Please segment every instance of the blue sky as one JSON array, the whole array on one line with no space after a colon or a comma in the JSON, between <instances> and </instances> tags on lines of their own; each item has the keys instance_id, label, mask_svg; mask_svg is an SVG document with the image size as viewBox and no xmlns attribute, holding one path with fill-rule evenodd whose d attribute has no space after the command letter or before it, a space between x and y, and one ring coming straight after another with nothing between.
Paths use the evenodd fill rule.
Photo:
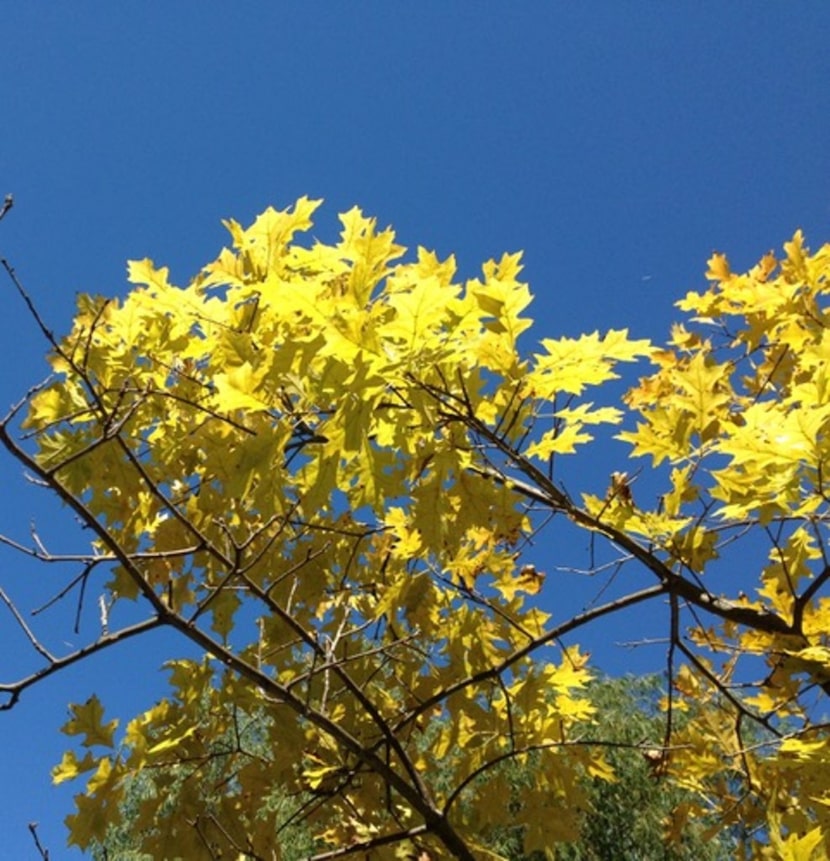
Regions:
<instances>
[{"instance_id":1,"label":"blue sky","mask_svg":"<svg viewBox=\"0 0 830 861\"><path fill-rule=\"evenodd\" d=\"M270 203L281 209L303 194L327 199L315 233L332 239L336 213L357 205L396 227L401 243L457 254L462 276L475 276L486 258L524 248L536 338L626 326L640 337L663 338L685 291L702 285L706 258L718 248L742 268L803 227L813 248L830 239L829 113L830 11L826 4L600 2L594 3L223 3L204 1L174 3L4 3L0 5L0 195L15 193L15 208L0 224L0 255L9 259L57 333L68 328L76 292L122 293L126 259L150 256L183 283L226 242L221 218L249 221ZM12 713L0 713L0 810L1 858L37 858L26 825L37 819L42 840L56 859L81 857L65 849L62 822L72 790L52 789L47 773L65 747L56 730L66 717L66 703L95 691L127 716L160 695L159 663L170 654L170 641L159 637L77 669L28 692ZM0 325L0 405L10 404L45 374L45 346L8 283ZM13 463L1 461L0 531L26 541L31 518L57 553L79 546L69 517L28 488ZM22 602L36 602L58 589L67 572L43 571L4 551L0 584ZM0 615L0 681L32 665L24 644L7 617ZM58 644L76 639L59 615L40 619Z\"/></svg>"}]
</instances>

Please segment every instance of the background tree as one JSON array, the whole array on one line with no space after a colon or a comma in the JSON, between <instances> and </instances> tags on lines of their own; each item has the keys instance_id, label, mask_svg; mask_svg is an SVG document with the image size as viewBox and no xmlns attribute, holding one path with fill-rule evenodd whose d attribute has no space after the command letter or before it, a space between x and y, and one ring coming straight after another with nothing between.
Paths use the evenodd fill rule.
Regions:
<instances>
[{"instance_id":1,"label":"background tree","mask_svg":"<svg viewBox=\"0 0 830 861\"><path fill-rule=\"evenodd\" d=\"M309 227L316 203L303 197L290 212L267 211L248 229L229 221L233 244L183 289L147 259L129 265L134 288L123 302L82 296L72 333L57 341L31 306L51 347L52 378L28 394L0 425L0 440L31 474L66 503L93 537L90 549L67 559L82 568L76 583L101 587L100 634L79 652L53 656L6 598L16 621L46 662L40 671L2 686L10 708L29 686L88 655L155 628L170 627L205 656L169 662L171 695L117 730L96 695L76 706L64 730L80 742L55 770L56 781L88 775L69 822L71 842L85 848L121 821L128 778L177 763L207 768L226 789L208 804L182 783L174 810L159 795L142 801L137 822L159 821L155 857L273 856L275 834L286 819L303 818L327 859L356 852L477 857L489 852L480 835L503 826L518 826L526 853L576 839L588 804L583 778L613 779L608 742L584 730L597 717L586 654L563 640L601 630L604 617L647 602L664 620L670 689L657 768L693 795L674 813L672 839L683 841L684 822L715 815L724 827L745 823L749 852L767 840L782 857L802 857L827 840L826 735L816 701L828 685L828 561L825 555L827 420L825 293L830 246L810 257L798 232L779 261L770 253L746 276L734 275L721 254L710 260L710 289L679 304L696 316L660 350L621 331L543 341L529 357L519 349L531 293L519 279L519 254L484 264L482 278L455 284L455 265L422 249L408 262L393 235L354 209L343 216L340 242L303 245L293 237ZM620 407L595 404L619 363L648 357L657 368L624 399L638 423L618 436L652 461L653 503L617 471L603 493L589 492L567 462L589 450L593 432L623 421ZM616 590L605 602L555 621L530 601L555 569L534 558L534 538L553 516L567 534L589 534L588 570ZM514 806L505 764L532 760L536 779ZM770 550L759 581L733 565L738 544ZM262 756L245 743L239 716L265 714ZM36 538L29 554L52 563L59 559ZM291 812L258 800L278 795L297 800ZM235 739L230 751L217 756L216 740Z\"/></svg>"},{"instance_id":2,"label":"background tree","mask_svg":"<svg viewBox=\"0 0 830 861\"><path fill-rule=\"evenodd\" d=\"M586 806L580 826L578 840L555 847L555 857L564 861L638 861L642 859L661 859L668 861L734 858L744 836L737 828L733 831L721 829L716 818L687 823L679 841L666 841L675 810L690 800L690 793L666 780L660 769L662 735L666 719L659 704L665 692L665 680L656 674L642 677L603 678L591 682L587 691L597 710L596 721L586 728L586 736L600 739L608 746L606 756L616 775L613 781L597 778L585 778ZM524 853L522 846L522 829L518 826L505 826L492 835L491 849L501 856L519 861L538 861L548 856L545 852ZM519 804L535 781L536 767L532 759L524 763L511 762L506 765L514 803Z\"/></svg>"},{"instance_id":3,"label":"background tree","mask_svg":"<svg viewBox=\"0 0 830 861\"><path fill-rule=\"evenodd\" d=\"M116 859L120 861L154 861L159 847L165 847L166 857L177 857L178 833L193 828L190 824L222 808L221 796L233 790L221 764L244 748L250 755L264 758L270 755L267 742L269 734L265 726L269 719L266 714L242 715L237 712L231 731L223 737L210 739L210 753L197 762L172 760L156 768L139 771L126 779L118 819L108 826L102 839L93 841L90 847L91 857L97 861ZM272 836L273 852L287 861L298 861L311 856L323 847L316 846L308 826L301 816L290 817L296 810L319 803L315 796L308 792L301 798L291 798L277 788L268 787L268 793L255 800L260 809L269 809L282 825ZM162 807L166 814L157 818L155 812ZM173 833L167 831L172 823Z\"/></svg>"},{"instance_id":4,"label":"background tree","mask_svg":"<svg viewBox=\"0 0 830 861\"><path fill-rule=\"evenodd\" d=\"M580 841L558 848L556 857L568 861L634 861L645 858L669 861L734 858L747 836L738 829L723 829L717 817L707 817L684 824L675 841L666 840L676 812L693 799L690 792L665 779L660 741L666 718L660 704L665 694L665 681L659 676L625 677L591 683L591 699L597 709L597 726L592 730L596 737L618 743L607 751L607 756L617 778L613 781L591 779L588 790L590 804L580 831ZM653 744L650 749L643 750L644 741Z\"/></svg>"},{"instance_id":5,"label":"background tree","mask_svg":"<svg viewBox=\"0 0 830 861\"><path fill-rule=\"evenodd\" d=\"M660 701L665 691L664 679L657 675L591 681L588 692L597 709L597 720L585 729L611 746L606 755L615 772L615 780L585 779L586 808L577 841L559 848L555 856L570 861L623 861L646 858L653 859L703 861L734 857L739 838L717 827L717 821L690 823L678 845L669 844L664 837L674 809L689 799L689 793L670 784L659 772L659 754L664 724ZM215 797L225 791L225 782L200 764L172 762L166 769L140 772L128 779L119 825L110 828L101 842L92 845L92 857L99 861L116 858L126 861L152 861L153 856L135 847L159 845L159 826L147 816L138 827L142 804L153 810L159 797L178 814L186 816L178 800L183 787L190 780L198 783L197 795L205 808L216 804ZM315 848L306 823L300 819L287 824L273 839L285 861L299 861L314 854ZM531 857L523 851L522 827L508 825L488 834L487 846L494 854L519 861L546 857L544 852L535 852ZM536 779L537 766L532 756L525 763L509 762L504 764L511 796L518 805ZM261 723L268 719L261 715L236 721L244 737L242 743L259 756L267 755ZM237 746L238 731L231 737L213 740L216 759L230 755ZM260 803L296 807L292 801L277 793L273 799L260 799ZM309 805L316 803L313 794L304 799ZM171 781L164 772L177 774ZM430 739L423 739L428 750Z\"/></svg>"}]
</instances>

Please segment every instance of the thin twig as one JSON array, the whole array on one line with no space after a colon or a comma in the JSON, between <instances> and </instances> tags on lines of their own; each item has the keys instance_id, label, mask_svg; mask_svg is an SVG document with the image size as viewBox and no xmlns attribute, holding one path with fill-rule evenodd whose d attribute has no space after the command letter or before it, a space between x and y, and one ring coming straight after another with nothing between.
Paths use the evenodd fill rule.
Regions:
<instances>
[{"instance_id":1,"label":"thin twig","mask_svg":"<svg viewBox=\"0 0 830 861\"><path fill-rule=\"evenodd\" d=\"M424 825L419 825L405 831L373 838L367 841L351 844L347 846L321 853L310 857L307 861L329 861L349 855L362 852L367 853L372 849L385 845L401 842L428 833L428 828Z\"/></svg>"},{"instance_id":2,"label":"thin twig","mask_svg":"<svg viewBox=\"0 0 830 861\"><path fill-rule=\"evenodd\" d=\"M32 300L19 280L13 268L6 258L0 258L0 263L6 271L18 292L24 301L28 308L30 313L48 342L57 350L59 350L57 342L52 331L48 328Z\"/></svg>"},{"instance_id":3,"label":"thin twig","mask_svg":"<svg viewBox=\"0 0 830 861\"><path fill-rule=\"evenodd\" d=\"M27 825L29 830L32 835L35 845L43 861L49 861L50 857L49 851L43 847L37 834L38 822L31 822ZM1 213L0 217L2 217Z\"/></svg>"},{"instance_id":4,"label":"thin twig","mask_svg":"<svg viewBox=\"0 0 830 861\"><path fill-rule=\"evenodd\" d=\"M35 650L45 658L50 664L54 664L56 660L42 644L38 640L21 615L14 604L2 588L0 586L0 598L6 605L23 631Z\"/></svg>"},{"instance_id":5,"label":"thin twig","mask_svg":"<svg viewBox=\"0 0 830 861\"><path fill-rule=\"evenodd\" d=\"M12 683L0 683L0 694L6 695L7 699L0 704L0 711L9 710L15 706L24 690L45 678L66 667L82 660L117 643L165 624L165 619L154 617L101 637L94 642L60 658L51 658L51 662L46 666L24 678Z\"/></svg>"},{"instance_id":6,"label":"thin twig","mask_svg":"<svg viewBox=\"0 0 830 861\"><path fill-rule=\"evenodd\" d=\"M0 209L0 221L5 216L12 207L14 203L13 195L9 193L6 196L2 206Z\"/></svg>"}]
</instances>

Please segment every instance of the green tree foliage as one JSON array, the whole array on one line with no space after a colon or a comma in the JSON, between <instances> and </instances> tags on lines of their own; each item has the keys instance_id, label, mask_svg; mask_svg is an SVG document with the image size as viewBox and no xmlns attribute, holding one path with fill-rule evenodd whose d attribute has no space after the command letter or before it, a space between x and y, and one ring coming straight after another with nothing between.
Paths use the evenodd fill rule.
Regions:
<instances>
[{"instance_id":1,"label":"green tree foliage","mask_svg":"<svg viewBox=\"0 0 830 861\"><path fill-rule=\"evenodd\" d=\"M686 823L678 833L679 840L667 841L666 836L678 811L684 809L692 799L689 792L666 779L664 751L661 742L666 720L659 703L665 694L665 682L658 676L626 677L591 683L591 698L597 709L597 721L591 735L611 743L607 758L615 773L615 781L592 779L588 788L589 804L577 843L564 845L557 850L556 858L565 861L713 861L736 857L743 833L721 829L718 818L710 817Z\"/></svg>"},{"instance_id":2,"label":"green tree foliage","mask_svg":"<svg viewBox=\"0 0 830 861\"><path fill-rule=\"evenodd\" d=\"M737 835L722 831L715 820L688 824L679 843L668 843L664 837L674 811L689 800L690 795L667 780L661 770L664 717L659 703L665 692L665 682L658 675L591 681L588 692L597 709L597 719L586 726L585 732L602 740L609 748L607 755L616 779L584 778L586 803L578 841L558 847L555 858L565 861L637 861L641 859L672 861L717 861L734 856L739 840ZM156 822L144 820L142 830L138 826L142 803L154 807L161 795L165 804L186 818L180 802L183 788L188 781L196 781L203 808L216 807L216 797L226 786L210 766L177 763L162 771L142 771L130 778L118 827L109 828L102 842L92 846L94 861L153 861L153 856L131 848L143 844L156 845L160 838ZM239 720L232 736L212 741L217 760L229 755L240 746L246 746L253 755L266 755L263 715ZM540 861L546 854L538 851L529 856L523 851L522 826L505 826L489 832L485 845L493 854L516 861ZM317 852L304 819L299 818L274 836L281 856L288 861L299 861ZM513 804L518 805L536 779L537 758L531 755L522 761L510 760L503 765ZM295 806L277 792L275 798L260 799L260 803L281 806L283 811ZM312 793L302 800L310 806L320 802ZM423 739L424 748L429 750L430 739ZM171 781L169 771L177 773Z\"/></svg>"},{"instance_id":3,"label":"green tree foliage","mask_svg":"<svg viewBox=\"0 0 830 861\"><path fill-rule=\"evenodd\" d=\"M100 840L94 840L90 846L91 857L97 861L155 861L162 846L166 858L181 857L178 847L183 834L193 830L194 823L208 819L222 809L224 795L235 792L224 763L235 758L243 751L250 757L268 758L269 718L263 711L255 715L241 714L236 710L226 735L209 740L205 756L194 762L174 760L157 768L141 770L129 776L125 782L119 813ZM287 861L299 861L312 855L319 850L303 817L295 814L320 803L313 794L307 793L298 799L289 797L270 784L262 795L256 798L256 804L281 823L281 827L272 837L274 853Z\"/></svg>"},{"instance_id":4,"label":"green tree foliage","mask_svg":"<svg viewBox=\"0 0 830 861\"><path fill-rule=\"evenodd\" d=\"M458 282L454 263L421 248L412 256L356 208L343 215L339 241L303 241L317 203L303 197L291 211L266 211L248 228L228 221L232 244L181 288L149 260L130 263L131 290L123 301L83 295L71 332L60 340L42 323L53 374L0 422L0 440L29 473L69 507L93 542L70 556L84 582L101 583L101 629L81 651L53 656L7 598L13 620L46 662L42 670L0 686L11 708L29 686L92 653L159 627L175 631L204 657L169 661L170 695L124 724L108 717L97 695L76 706L65 730L74 740L53 777L86 783L67 822L72 843L85 849L123 821L125 787L138 774L201 763L224 788L206 806L184 781L173 809L162 794L141 801L137 822L156 821L159 836L142 849L157 858L275 857L274 836L287 818L302 817L325 859L359 852L377 858L492 857L481 835L500 827L519 827L525 854L577 839L588 805L585 780L614 780L612 748L585 726L602 728L586 646L611 615L646 605L665 631L670 687L658 756L663 776L685 792L665 839L682 845L691 823L713 816L723 829L744 825L742 853L794 859L830 851L828 737L820 715L830 673L830 567L826 547L830 404L827 293L830 245L810 255L800 233L745 274L733 274L723 254L709 260L708 288L678 303L688 317L659 348L621 330L534 341L518 253L484 264L480 277ZM589 547L584 567L610 590L584 610L552 617L540 607L539 592L558 589L557 560L536 558L539 534L553 520L561 547ZM619 459L639 458L648 492L635 494L624 471L591 481L597 437L616 431ZM235 737L239 716L263 714L265 756L240 743L218 757L216 741ZM506 763L533 759L536 777L513 806ZM614 384L625 362L652 364L621 402ZM31 550L19 549L51 563L60 559L40 543ZM292 812L258 799L294 799Z\"/></svg>"}]
</instances>

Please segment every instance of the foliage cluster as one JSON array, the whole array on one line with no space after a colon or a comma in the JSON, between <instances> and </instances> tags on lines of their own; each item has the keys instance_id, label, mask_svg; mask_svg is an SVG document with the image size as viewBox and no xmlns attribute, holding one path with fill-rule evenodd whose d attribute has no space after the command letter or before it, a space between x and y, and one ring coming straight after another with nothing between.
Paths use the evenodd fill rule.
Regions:
<instances>
[{"instance_id":1,"label":"foliage cluster","mask_svg":"<svg viewBox=\"0 0 830 861\"><path fill-rule=\"evenodd\" d=\"M689 316L659 349L620 330L543 340L527 355L530 294L516 253L485 264L480 278L457 283L454 263L421 248L408 261L393 235L355 209L343 215L339 242L301 242L318 202L301 198L291 210L264 212L249 228L228 221L232 244L182 289L148 259L129 264L131 290L123 301L82 296L71 333L58 341L44 324L53 373L0 423L0 440L39 482L66 502L94 539L70 561L101 588L101 631L82 651L54 657L13 610L46 665L31 676L1 685L10 708L28 686L95 651L161 626L176 630L206 657L169 662L170 695L122 727L106 719L97 696L75 706L65 730L78 741L55 770L56 781L85 777L86 787L68 821L71 843L87 848L122 820L128 780L147 771L162 785L182 762L210 772L219 790L208 804L177 783L175 807L154 793L136 802L135 826L158 822L156 843L141 848L156 857L275 857L274 833L301 817L322 849L317 859L371 852L373 857L492 857L480 835L497 828L519 828L524 854L577 839L588 802L584 778L613 782L615 759L590 726L601 727L587 654L570 641L599 635L608 616L642 604L664 620L669 680L660 745L645 747L659 776L685 792L671 816L666 840L680 844L696 820L741 827L741 852L795 859L830 850L828 736L819 710L830 681L830 564L826 552L830 331L827 301L830 245L810 255L800 234L742 276L718 253L709 261L709 287L678 303ZM538 594L556 588L556 560L536 558L540 532L552 518L573 535L590 535L588 569L611 588L608 599L562 619L542 610ZM611 475L606 492L560 480L561 463L591 459L594 435L616 426L632 457L650 459L654 500L635 493L625 473ZM618 404L611 393L621 364L646 359L653 368ZM507 764L533 761L533 780L513 806ZM734 570L742 546L768 555L760 572ZM254 747L239 720L264 715ZM650 582L627 590L627 571L639 570ZM615 565L599 565L595 546L604 544ZM38 542L30 554L50 562L57 558Z\"/></svg>"}]
</instances>

